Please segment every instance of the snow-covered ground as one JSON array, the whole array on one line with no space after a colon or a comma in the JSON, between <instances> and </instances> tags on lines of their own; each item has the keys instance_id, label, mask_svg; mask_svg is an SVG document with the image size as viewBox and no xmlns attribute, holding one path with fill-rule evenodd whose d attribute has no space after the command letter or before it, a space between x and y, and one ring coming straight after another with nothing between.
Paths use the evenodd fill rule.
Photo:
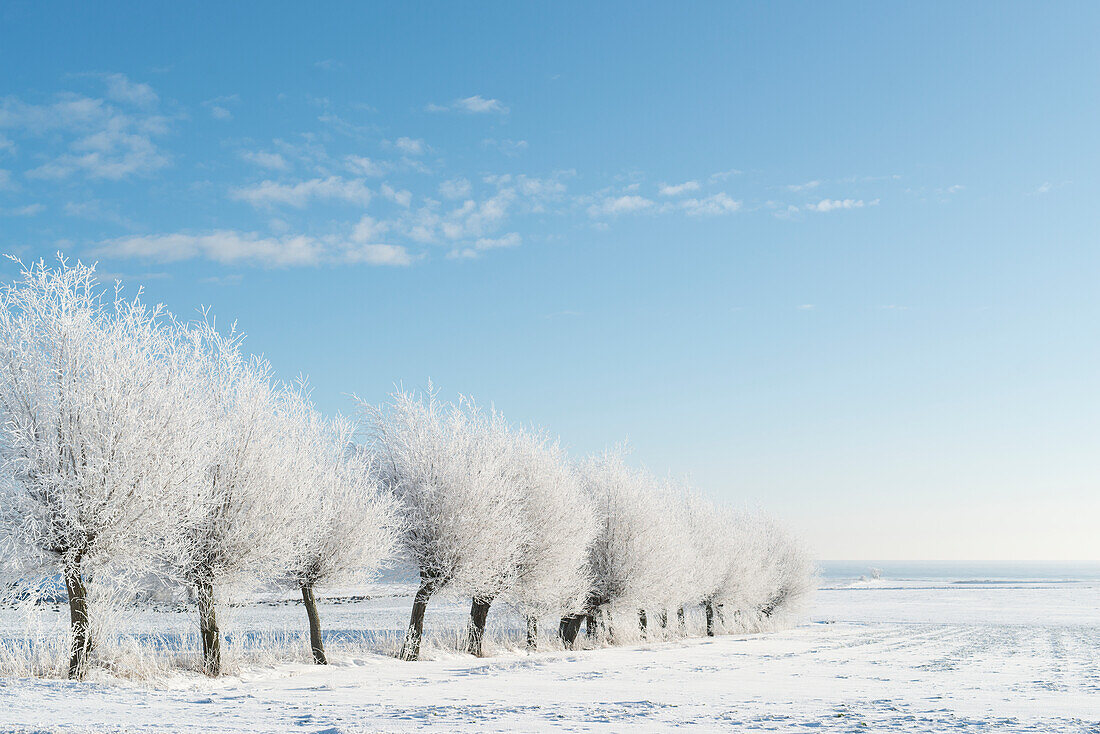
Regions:
<instances>
[{"instance_id":1,"label":"snow-covered ground","mask_svg":"<svg viewBox=\"0 0 1100 734\"><path fill-rule=\"evenodd\" d=\"M90 683L20 678L0 679L0 731L370 732L433 729L441 731L703 731L1100 732L1100 580L1069 581L823 580L807 624L779 633L657 642L573 652L554 650L528 655L511 642L506 613L500 615L492 658L477 659L448 651L438 643L429 649L430 660L408 664L375 652L394 642L407 614L407 598L381 586L370 590L372 599L322 605L323 620L336 637L330 645L336 663L324 668L301 663L251 664L218 681L181 673L150 683L123 682L100 674ZM270 604L238 610L238 630L298 629L302 608L294 604ZM139 618L149 632L184 627L191 618L167 610ZM463 604L435 604L427 625L456 626L463 616ZM0 617L0 633L11 634L16 622Z\"/></svg>"}]
</instances>

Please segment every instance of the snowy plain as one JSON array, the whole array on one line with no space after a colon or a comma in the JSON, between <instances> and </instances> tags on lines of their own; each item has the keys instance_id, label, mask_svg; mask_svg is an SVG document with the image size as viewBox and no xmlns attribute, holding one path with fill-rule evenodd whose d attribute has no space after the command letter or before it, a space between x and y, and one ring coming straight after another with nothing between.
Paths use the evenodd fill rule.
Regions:
<instances>
[{"instance_id":1,"label":"snowy plain","mask_svg":"<svg viewBox=\"0 0 1100 734\"><path fill-rule=\"evenodd\" d=\"M457 635L467 608L460 600L432 604L426 626L438 630L423 662L405 663L384 654L394 645L408 613L409 586L380 585L320 605L334 664L323 668L298 662L243 665L218 681L185 672L145 682L114 678L100 671L87 683L25 678L0 678L0 732L376 732L429 730L471 732L567 730L597 731L1076 732L1100 732L1100 575L990 578L944 574L890 578L823 576L805 624L776 633L658 641L574 651L554 650L528 654L522 649L517 622L500 609L490 630L490 657L478 659L451 651L446 635ZM303 610L299 604L270 602L234 610L234 635L280 629L297 635ZM140 615L137 631L185 630L191 615L167 610ZM18 621L0 614L0 635L16 634ZM67 611L63 604L56 610L59 624Z\"/></svg>"}]
</instances>

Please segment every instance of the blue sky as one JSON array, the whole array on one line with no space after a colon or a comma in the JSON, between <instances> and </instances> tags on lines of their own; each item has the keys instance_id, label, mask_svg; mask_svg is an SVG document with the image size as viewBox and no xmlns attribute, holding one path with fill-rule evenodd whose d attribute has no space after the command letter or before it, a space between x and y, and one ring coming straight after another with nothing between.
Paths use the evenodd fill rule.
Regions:
<instances>
[{"instance_id":1,"label":"blue sky","mask_svg":"<svg viewBox=\"0 0 1100 734\"><path fill-rule=\"evenodd\" d=\"M1099 558L1098 298L1099 8L1091 4L700 3L330 4L85 4L7 2L0 7L0 231L3 249L29 259L64 250L186 315L204 304L237 323L284 377L307 373L325 411L350 410L349 392L379 401L395 382L436 385L494 403L515 420L545 424L579 454L629 439L635 461L691 480L715 497L762 506L799 526L824 558Z\"/></svg>"}]
</instances>

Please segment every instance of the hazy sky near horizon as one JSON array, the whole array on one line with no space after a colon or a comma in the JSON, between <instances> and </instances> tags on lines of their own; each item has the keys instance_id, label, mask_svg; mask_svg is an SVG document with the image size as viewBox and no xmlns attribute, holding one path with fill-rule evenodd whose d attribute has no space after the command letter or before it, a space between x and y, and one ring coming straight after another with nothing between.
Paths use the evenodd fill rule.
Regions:
<instances>
[{"instance_id":1,"label":"hazy sky near horizon","mask_svg":"<svg viewBox=\"0 0 1100 734\"><path fill-rule=\"evenodd\" d=\"M350 392L379 402L396 381L472 395L518 421L545 424L579 455L628 439L636 462L690 480L714 497L764 507L800 528L822 558L1100 559L1099 247L1100 6L1088 3L573 3L455 4L123 3L8 3L0 10L0 249L33 259L62 250L187 315L205 304L241 328L284 378L308 374L321 409L348 411Z\"/></svg>"}]
</instances>

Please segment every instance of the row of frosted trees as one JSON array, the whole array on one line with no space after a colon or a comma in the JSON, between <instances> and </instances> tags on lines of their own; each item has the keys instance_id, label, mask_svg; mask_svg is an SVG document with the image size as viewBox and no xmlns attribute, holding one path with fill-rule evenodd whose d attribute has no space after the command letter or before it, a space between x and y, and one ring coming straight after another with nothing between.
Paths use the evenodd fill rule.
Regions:
<instances>
[{"instance_id":1,"label":"row of frosted trees","mask_svg":"<svg viewBox=\"0 0 1100 734\"><path fill-rule=\"evenodd\" d=\"M616 452L573 463L547 433L514 425L466 400L444 405L431 390L423 395L399 391L381 408L360 402L362 421L323 417L312 407L305 384L277 382L265 360L244 353L235 330L220 331L208 315L191 323L97 285L92 268L62 262L55 268L36 262L0 291L0 557L5 573L25 590L35 580L61 578L69 598L71 638L69 675L83 676L96 640L89 582L111 587L116 598L132 597L156 583L189 589L197 607L205 673L221 673L218 590L276 585L301 591L315 662L326 662L314 588L368 580L390 561L401 560L417 567L420 579L401 655L411 661L419 656L425 610L435 593L461 594L472 600L466 643L470 652L481 655L487 617L493 603L514 607L527 621L529 647L536 645L539 617L560 616L559 635L572 646L584 622L589 633L644 629L651 619L666 627L672 610L683 625L685 608L703 605L709 635L719 627L749 631L782 623L797 611L810 586L811 566L798 544L770 520L727 510L626 464Z\"/></svg>"}]
</instances>

